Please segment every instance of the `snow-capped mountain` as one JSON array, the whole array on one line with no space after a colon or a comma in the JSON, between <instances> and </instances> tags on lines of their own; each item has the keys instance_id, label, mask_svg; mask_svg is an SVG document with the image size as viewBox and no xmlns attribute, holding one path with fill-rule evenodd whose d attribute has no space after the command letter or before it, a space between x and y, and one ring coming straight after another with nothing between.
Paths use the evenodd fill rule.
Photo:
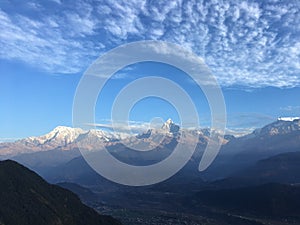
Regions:
<instances>
[{"instance_id":1,"label":"snow-capped mountain","mask_svg":"<svg viewBox=\"0 0 300 225\"><path fill-rule=\"evenodd\" d=\"M177 125L169 118L163 125L162 128L163 130L168 132L174 134L178 133L180 129L181 128Z\"/></svg>"},{"instance_id":2,"label":"snow-capped mountain","mask_svg":"<svg viewBox=\"0 0 300 225\"><path fill-rule=\"evenodd\" d=\"M30 137L10 143L0 143L0 156L12 156L24 153L29 153L47 151L55 149L62 150L71 150L79 147L88 150L92 150L119 144L124 144L128 146L148 146L151 150L151 146L156 146L157 143L167 144L174 138L178 138L180 127L174 123L170 118L158 129L151 129L146 133L138 135L131 135L128 133L114 133L101 130L92 129L90 130L83 130L79 128L74 128L62 126L59 126L50 132L44 135L36 137ZM165 139L165 141L161 143L161 139ZM197 136L199 133L195 133Z\"/></svg>"},{"instance_id":3,"label":"snow-capped mountain","mask_svg":"<svg viewBox=\"0 0 300 225\"><path fill-rule=\"evenodd\" d=\"M83 129L77 128L72 128L63 126L59 126L47 134L37 137L30 137L20 140L19 143L21 143L27 146L33 145L31 147L43 146L46 148L50 148L60 146L65 146L73 142L77 139L79 135L84 133Z\"/></svg>"},{"instance_id":4,"label":"snow-capped mountain","mask_svg":"<svg viewBox=\"0 0 300 225\"><path fill-rule=\"evenodd\" d=\"M101 130L83 130L79 128L74 128L62 126L59 126L50 132L44 135L36 137L29 137L15 142L5 143L0 143L0 156L12 156L24 153L29 153L53 150L66 150L78 149L78 147L88 150L98 149L107 146L121 145L125 143L126 146L146 146L150 149L158 143L162 145L170 143L174 139L180 139L180 130L185 131L189 134L199 136L198 140L199 144L206 145L210 138L211 132L216 133L218 131L211 131L208 129L182 129L169 118L161 127L160 129L152 129L142 134L136 135L131 135L127 133L114 133ZM300 120L287 121L279 120L260 129L255 130L252 134L247 135L236 140L236 141L250 139L257 137L261 137L281 135L285 135L296 131L300 131ZM222 135L218 135L223 145L234 139L234 137L222 137Z\"/></svg>"},{"instance_id":5,"label":"snow-capped mountain","mask_svg":"<svg viewBox=\"0 0 300 225\"><path fill-rule=\"evenodd\" d=\"M271 136L278 135L287 134L291 133L295 131L300 131L300 119L297 119L293 120L277 120L277 121L267 125L265 127L258 129L257 129L250 135L252 136Z\"/></svg>"},{"instance_id":6,"label":"snow-capped mountain","mask_svg":"<svg viewBox=\"0 0 300 225\"><path fill-rule=\"evenodd\" d=\"M126 134L115 134L99 130L90 130L86 131L79 128L74 128L62 126L59 126L50 132L44 135L36 137L30 137L13 142L7 143L0 143L0 156L11 156L16 155L22 153L30 153L43 151L54 150L52 149L69 150L83 146L87 149L91 149L104 143L110 143L126 137Z\"/></svg>"},{"instance_id":7,"label":"snow-capped mountain","mask_svg":"<svg viewBox=\"0 0 300 225\"><path fill-rule=\"evenodd\" d=\"M59 126L50 132L44 135L36 137L30 137L10 143L0 143L0 156L14 156L23 153L30 153L47 151L56 149L57 150L62 150L66 151L81 148L87 150L93 150L103 148L103 147L124 144L127 146L145 146L150 150L158 144L163 145L169 144L174 138L179 140L180 136L180 127L174 123L170 118L160 128L156 129L151 129L144 133L137 135L131 135L128 133L114 133L101 130L92 129L90 130L83 130L79 128L74 128L62 126ZM199 136L199 143L204 145L208 142L210 134L208 129L197 130L186 130L190 135ZM225 139L224 144L227 143Z\"/></svg>"},{"instance_id":8,"label":"snow-capped mountain","mask_svg":"<svg viewBox=\"0 0 300 225\"><path fill-rule=\"evenodd\" d=\"M170 137L177 136L178 132L179 134L180 126L176 125L170 118L158 129L150 129L145 132L142 133L137 135L136 136L137 139L150 140L154 138L156 137L154 136L165 136Z\"/></svg>"},{"instance_id":9,"label":"snow-capped mountain","mask_svg":"<svg viewBox=\"0 0 300 225\"><path fill-rule=\"evenodd\" d=\"M214 163L215 167L211 166L210 171L215 176L230 176L238 170L242 171L255 162L269 158L279 154L283 154L291 152L299 152L300 140L300 121L298 120L289 121L283 120L278 120L261 128L256 130L250 134L233 139L221 148L219 155ZM219 174L224 173L223 175Z\"/></svg>"}]
</instances>

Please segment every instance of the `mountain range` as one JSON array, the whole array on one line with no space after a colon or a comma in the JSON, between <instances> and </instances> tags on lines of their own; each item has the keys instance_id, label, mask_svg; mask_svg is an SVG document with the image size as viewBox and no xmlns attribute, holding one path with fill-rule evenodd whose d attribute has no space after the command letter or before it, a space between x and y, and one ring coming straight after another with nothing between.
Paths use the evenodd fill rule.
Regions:
<instances>
[{"instance_id":1,"label":"mountain range","mask_svg":"<svg viewBox=\"0 0 300 225\"><path fill-rule=\"evenodd\" d=\"M159 129L150 129L142 133L134 135L122 134L113 134L106 131L96 130L85 131L75 128L59 127L44 136L28 138L12 143L4 143L0 144L1 157L13 159L35 171L50 183L57 183L61 186L70 190L80 196L81 200L99 211L107 212L126 224L182 224L184 220L186 224L207 224L211 225L222 224L279 224L299 224L300 220L297 216L299 203L296 198L300 197L298 185L300 181L299 173L300 167L300 120L286 121L278 120L244 136L238 137L227 135L222 139L222 145L219 155L206 171L199 173L198 166L204 150L210 138L210 133L215 132L208 129L197 129L187 130L191 134L198 135L198 143L195 153L182 170L168 180L158 184L140 188L128 187L110 182L97 173L91 168L80 154L79 147L86 149L92 153L94 148L105 147L113 156L126 163L142 166L155 163L167 157L173 150L180 140L182 128L169 120ZM155 146L153 150L146 152L133 151L126 145L131 143L148 147ZM157 146L155 140L164 136ZM162 216L162 212L167 213L177 213L166 216ZM260 205L265 210L257 210L256 205ZM193 219L190 214L201 215ZM178 220L178 214L183 218ZM157 221L152 223L147 221Z\"/></svg>"},{"instance_id":2,"label":"mountain range","mask_svg":"<svg viewBox=\"0 0 300 225\"><path fill-rule=\"evenodd\" d=\"M85 130L78 128L74 128L62 126L59 126L50 132L44 135L36 137L30 137L12 142L0 143L0 158L6 158L25 153L32 153L53 150L55 149L65 151L76 149L79 147L88 150L100 149L100 148L117 145L121 143L127 143L131 146L139 146L139 145L147 147L156 146L162 137L167 140L176 137L178 140L181 128L170 119L168 119L161 127L160 129L150 129L142 133L133 135L123 132L111 132L97 129ZM196 129L194 130L184 130L188 133L199 137L199 142L203 141L206 145L210 135L210 129ZM226 143L234 136L226 135L223 141Z\"/></svg>"},{"instance_id":3,"label":"mountain range","mask_svg":"<svg viewBox=\"0 0 300 225\"><path fill-rule=\"evenodd\" d=\"M230 176L251 166L260 160L264 160L277 155L292 152L300 152L300 120L298 119L293 121L283 121L279 120L267 125L262 128L254 130L252 133L244 136L233 139L225 145L223 145L220 152L212 166L206 171L207 179L221 179Z\"/></svg>"},{"instance_id":4,"label":"mountain range","mask_svg":"<svg viewBox=\"0 0 300 225\"><path fill-rule=\"evenodd\" d=\"M84 145L88 150L98 145L96 144L110 143L123 138L121 133L115 134L107 132L100 130L91 130L85 131L79 128L72 128L63 126L59 126L50 132L44 135L36 137L30 137L13 142L5 143L0 143L0 156L4 157L17 155L23 153L29 153L45 151L56 149L63 150L63 151L70 150L77 148L77 145Z\"/></svg>"},{"instance_id":5,"label":"mountain range","mask_svg":"<svg viewBox=\"0 0 300 225\"><path fill-rule=\"evenodd\" d=\"M180 134L181 128L170 119L162 125L161 129L151 129L143 133L135 135L130 135L126 133L113 133L101 130L91 130L85 131L78 128L72 128L60 126L47 134L39 137L30 137L10 143L0 143L0 159L11 158L29 167L42 174L46 169L64 166L73 159L81 156L79 147L92 152L95 149L107 148L112 155L124 162L136 165L147 165L160 161L168 156L173 150L180 139ZM201 175L204 179L213 180L225 178L245 169L259 161L279 154L299 151L300 135L300 120L288 121L283 121L279 120L254 131L250 134L240 137L225 135L222 140L223 145L218 156L211 166L205 171ZM185 168L189 171L196 170L205 148L210 138L210 132L217 132L206 129L195 129L193 130L188 130L189 133L198 136L198 142L196 150L193 156ZM135 151L130 149L130 146L143 146L154 150L143 152ZM158 145L156 141L161 139Z\"/></svg>"}]
</instances>

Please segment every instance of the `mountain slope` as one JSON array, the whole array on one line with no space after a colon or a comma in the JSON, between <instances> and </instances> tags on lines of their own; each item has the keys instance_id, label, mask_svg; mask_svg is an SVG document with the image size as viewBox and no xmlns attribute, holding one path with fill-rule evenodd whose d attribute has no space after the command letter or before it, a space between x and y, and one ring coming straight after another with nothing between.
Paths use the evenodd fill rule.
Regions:
<instances>
[{"instance_id":1,"label":"mountain slope","mask_svg":"<svg viewBox=\"0 0 300 225\"><path fill-rule=\"evenodd\" d=\"M213 179L219 179L227 177L237 173L237 172L242 171L253 165L260 160L265 159L280 154L291 152L300 152L300 120L295 120L293 121L277 121L255 131L251 134L231 140L226 145L222 146L220 153L211 167L205 172Z\"/></svg>"},{"instance_id":2,"label":"mountain slope","mask_svg":"<svg viewBox=\"0 0 300 225\"><path fill-rule=\"evenodd\" d=\"M46 180L52 183L64 183L62 182L74 183L85 186L89 185L98 184L102 184L103 180L106 180L103 178L92 169L84 159L83 157L77 157L66 163L51 170L43 176Z\"/></svg>"},{"instance_id":3,"label":"mountain slope","mask_svg":"<svg viewBox=\"0 0 300 225\"><path fill-rule=\"evenodd\" d=\"M228 178L214 182L214 186L219 187L225 187L229 188L246 186L253 185L257 185L269 183L296 184L300 183L300 152L292 152L281 154L265 159L259 161L254 165L246 169L235 174Z\"/></svg>"},{"instance_id":4,"label":"mountain slope","mask_svg":"<svg viewBox=\"0 0 300 225\"><path fill-rule=\"evenodd\" d=\"M244 213L265 216L272 216L273 218L282 217L286 218L293 215L299 222L300 208L300 187L290 186L292 185L270 184L261 185L261 186L219 190L210 190L202 191L194 195L192 201L194 202L194 206L201 205L206 205L210 207L214 207L236 213Z\"/></svg>"},{"instance_id":5,"label":"mountain slope","mask_svg":"<svg viewBox=\"0 0 300 225\"><path fill-rule=\"evenodd\" d=\"M260 161L253 166L242 172L237 176L243 177L247 179L259 182L269 182L292 183L300 183L300 152L292 152L290 153L286 153L274 156Z\"/></svg>"},{"instance_id":6,"label":"mountain slope","mask_svg":"<svg viewBox=\"0 0 300 225\"><path fill-rule=\"evenodd\" d=\"M57 186L49 184L36 174L28 169L13 161L8 160L0 162L0 200L0 224L11 225L42 225L116 225L121 223L109 217L105 216L101 216L92 209L82 204L77 196L71 192Z\"/></svg>"},{"instance_id":7,"label":"mountain slope","mask_svg":"<svg viewBox=\"0 0 300 225\"><path fill-rule=\"evenodd\" d=\"M93 192L89 189L81 186L75 183L71 183L65 182L55 184L65 189L69 190L77 195L81 200L82 201L88 205L88 204L93 202L97 202L99 201L99 197Z\"/></svg>"},{"instance_id":8,"label":"mountain slope","mask_svg":"<svg viewBox=\"0 0 300 225\"><path fill-rule=\"evenodd\" d=\"M0 157L4 159L24 153L30 153L54 150L54 149L63 151L76 149L78 146L82 147L86 149L92 149L103 146L103 143L108 143L113 142L127 135L119 133L112 134L108 132L97 130L90 130L86 131L79 128L74 128L62 126L55 127L55 129L44 135L36 137L30 137L13 142L4 143L0 143Z\"/></svg>"},{"instance_id":9,"label":"mountain slope","mask_svg":"<svg viewBox=\"0 0 300 225\"><path fill-rule=\"evenodd\" d=\"M66 127L62 126L58 126L53 130L46 134L38 137L30 137L13 142L7 143L0 143L0 156L4 157L5 156L13 156L22 153L29 153L42 151L46 151L59 148L63 150L70 150L67 146L75 141L78 136L84 132L83 129Z\"/></svg>"},{"instance_id":10,"label":"mountain slope","mask_svg":"<svg viewBox=\"0 0 300 225\"><path fill-rule=\"evenodd\" d=\"M58 149L54 149L54 150L43 151L39 152L29 153L20 154L11 158L14 161L18 162L23 165L35 171L37 170L39 171L43 170L43 168L47 169L48 168L52 168L66 163L74 158L80 156L80 152L78 149L74 149L71 151L62 151Z\"/></svg>"}]
</instances>

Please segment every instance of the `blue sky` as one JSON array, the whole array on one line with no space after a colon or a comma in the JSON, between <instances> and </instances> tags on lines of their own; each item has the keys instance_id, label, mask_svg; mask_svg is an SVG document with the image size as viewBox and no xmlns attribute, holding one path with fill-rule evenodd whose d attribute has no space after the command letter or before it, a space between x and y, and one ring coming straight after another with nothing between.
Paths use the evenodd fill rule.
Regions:
<instances>
[{"instance_id":1,"label":"blue sky","mask_svg":"<svg viewBox=\"0 0 300 225\"><path fill-rule=\"evenodd\" d=\"M142 0L128 1L62 1L58 0L30 1L16 1L0 0L0 123L0 140L44 134L58 125L72 126L72 111L73 97L82 74L92 62L107 51L122 44L143 40L161 40L181 45L204 59L221 86L224 94L228 115L228 127L232 129L257 127L270 122L279 116L300 116L300 26L300 4L299 0L239 1L198 1L194 0L178 1L146 1ZM180 72L175 69L161 65L148 63L134 67L136 69L122 71L112 79L104 102L109 106L113 100L113 96L126 84L139 76L159 75L167 77L171 74L177 76L183 87L187 89L196 103L199 112L201 124L206 125L209 118L209 110L203 94L191 84L180 80ZM132 110L131 120L140 121L148 121L155 116L166 118L171 117L178 122L178 116L170 104L158 99L145 99ZM100 107L100 102L97 111L97 123L110 120L109 107Z\"/></svg>"}]
</instances>

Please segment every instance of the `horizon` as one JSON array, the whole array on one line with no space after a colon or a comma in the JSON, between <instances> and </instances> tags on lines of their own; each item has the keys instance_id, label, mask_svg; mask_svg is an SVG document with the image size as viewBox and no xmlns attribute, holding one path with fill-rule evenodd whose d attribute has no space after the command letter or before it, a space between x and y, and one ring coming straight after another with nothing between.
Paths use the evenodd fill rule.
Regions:
<instances>
[{"instance_id":1,"label":"horizon","mask_svg":"<svg viewBox=\"0 0 300 225\"><path fill-rule=\"evenodd\" d=\"M156 130L163 129L162 126L169 120L176 125L180 126L180 129L187 130L201 130L210 129L210 127L181 127L180 124L176 123L170 118L169 118L162 123L157 123L153 125L149 123L138 121L129 121L131 129L132 130L128 130L122 126L122 122L118 128L118 124L115 124L117 130L116 132L110 123L104 124L86 124L92 128L88 129L83 129L80 127L75 127L60 125L55 127L51 129L47 132L35 136L31 136L15 138L0 138L0 143L13 142L17 141L31 137L41 137L50 133L60 128L82 129L85 133L91 130L100 130L109 133L119 133L130 134L133 136L145 133L150 130ZM233 130L226 128L224 135L232 135L237 138L245 136L252 133L256 130L264 127L263 125L262 127L244 128L240 128ZM300 119L300 117L279 117L270 123L264 125L269 125L276 122L276 121L293 122Z\"/></svg>"}]
</instances>

